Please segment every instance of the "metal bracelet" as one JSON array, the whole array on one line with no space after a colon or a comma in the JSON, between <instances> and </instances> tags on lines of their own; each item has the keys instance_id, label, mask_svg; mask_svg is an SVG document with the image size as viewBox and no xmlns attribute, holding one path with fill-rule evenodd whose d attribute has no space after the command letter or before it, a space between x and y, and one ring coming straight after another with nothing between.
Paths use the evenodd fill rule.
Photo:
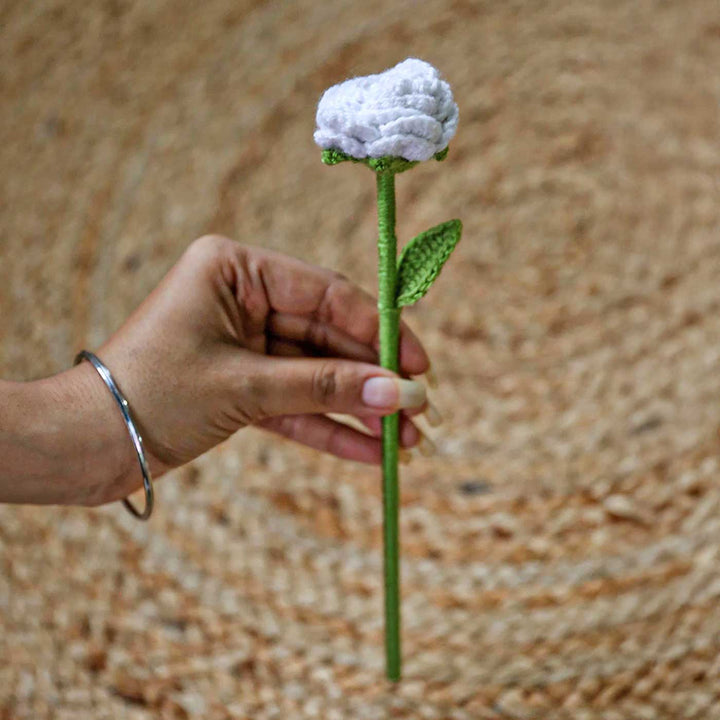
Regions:
<instances>
[{"instance_id":1,"label":"metal bracelet","mask_svg":"<svg viewBox=\"0 0 720 720\"><path fill-rule=\"evenodd\" d=\"M75 358L75 366L83 360L89 361L98 373L111 392L119 407L133 443L139 462L143 477L143 482L145 493L145 508L141 513L128 498L123 499L123 503L130 513L140 520L147 520L151 515L154 503L154 491L150 472L146 458L142 440L130 413L129 404L115 382L109 370L96 355L83 349Z\"/></svg>"}]
</instances>

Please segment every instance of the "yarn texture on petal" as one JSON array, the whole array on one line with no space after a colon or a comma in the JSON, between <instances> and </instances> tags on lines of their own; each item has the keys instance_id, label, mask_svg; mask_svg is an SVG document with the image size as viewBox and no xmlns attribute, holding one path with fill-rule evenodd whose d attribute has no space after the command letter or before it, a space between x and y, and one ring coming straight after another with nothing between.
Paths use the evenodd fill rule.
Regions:
<instances>
[{"instance_id":1,"label":"yarn texture on petal","mask_svg":"<svg viewBox=\"0 0 720 720\"><path fill-rule=\"evenodd\" d=\"M426 62L412 57L382 73L349 79L326 90L319 102L316 117L315 142L325 150L337 150L356 159L394 156L410 161L427 161L447 147L457 128L458 110L449 84L442 79L438 70Z\"/></svg>"},{"instance_id":2,"label":"yarn texture on petal","mask_svg":"<svg viewBox=\"0 0 720 720\"><path fill-rule=\"evenodd\" d=\"M441 271L443 266L459 241L462 233L462 223L458 218L440 224L418 235L405 246L398 260L397 295L397 305L401 307L413 304L425 295Z\"/></svg>"}]
</instances>

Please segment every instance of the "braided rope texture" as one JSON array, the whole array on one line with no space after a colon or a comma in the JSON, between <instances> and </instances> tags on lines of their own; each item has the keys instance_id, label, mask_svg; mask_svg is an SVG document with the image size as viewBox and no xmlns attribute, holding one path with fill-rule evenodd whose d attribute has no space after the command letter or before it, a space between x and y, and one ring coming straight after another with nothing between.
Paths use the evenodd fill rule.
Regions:
<instances>
[{"instance_id":1,"label":"braided rope texture","mask_svg":"<svg viewBox=\"0 0 720 720\"><path fill-rule=\"evenodd\" d=\"M372 175L346 162L328 170L312 140L315 103L325 87L391 66L410 52L435 64L451 81L463 118L445 164L427 162L398 177L398 237L411 238L444 218L463 218L463 238L426 299L402 313L427 346L441 384L431 395L446 421L428 431L438 447L435 456L416 456L402 472L401 509L404 679L395 689L384 682L380 471L327 458L252 430L157 483L157 510L148 526L132 520L118 503L100 510L0 507L0 719L5 720L295 719L553 720L720 719L720 233L718 107L720 40L716 0L469 2L460 0L260 3L214 0L198 3L143 2L75 4L38 0L3 5L2 82L0 206L0 372L9 379L36 377L68 367L78 347L96 347L137 306L192 238L209 229L334 267L374 292L376 223Z\"/></svg>"}]
</instances>

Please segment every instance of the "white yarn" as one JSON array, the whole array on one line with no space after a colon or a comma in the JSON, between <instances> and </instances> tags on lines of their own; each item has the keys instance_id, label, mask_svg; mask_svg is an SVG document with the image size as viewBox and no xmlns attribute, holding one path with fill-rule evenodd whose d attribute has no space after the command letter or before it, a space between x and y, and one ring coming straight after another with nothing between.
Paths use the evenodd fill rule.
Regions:
<instances>
[{"instance_id":1,"label":"white yarn","mask_svg":"<svg viewBox=\"0 0 720 720\"><path fill-rule=\"evenodd\" d=\"M316 118L317 128L314 135L315 142L324 149L337 149L355 158L396 156L415 161L428 160L447 147L457 128L458 110L448 83L442 80L439 71L427 62L413 58L409 58L381 74L351 78L326 90L319 102Z\"/></svg>"}]
</instances>

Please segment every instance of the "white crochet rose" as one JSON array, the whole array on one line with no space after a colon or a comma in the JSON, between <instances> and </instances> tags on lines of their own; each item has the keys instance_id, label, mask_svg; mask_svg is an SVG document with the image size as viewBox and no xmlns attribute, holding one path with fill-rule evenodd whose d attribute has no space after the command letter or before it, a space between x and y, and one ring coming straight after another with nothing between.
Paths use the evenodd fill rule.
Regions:
<instances>
[{"instance_id":1,"label":"white crochet rose","mask_svg":"<svg viewBox=\"0 0 720 720\"><path fill-rule=\"evenodd\" d=\"M441 79L440 72L427 62L410 57L394 67L379 74L353 78L327 89L319 101L316 118L317 128L314 134L315 142L323 149L340 151L356 159L368 158L397 157L412 161L426 161L444 150L455 133L458 121L458 109L448 83Z\"/></svg>"}]
</instances>

